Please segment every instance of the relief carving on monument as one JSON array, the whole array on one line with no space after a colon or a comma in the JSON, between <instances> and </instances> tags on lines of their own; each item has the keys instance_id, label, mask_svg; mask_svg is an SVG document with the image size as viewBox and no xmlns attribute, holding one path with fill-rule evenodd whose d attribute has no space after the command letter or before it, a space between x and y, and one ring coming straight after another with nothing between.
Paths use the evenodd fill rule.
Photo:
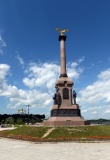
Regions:
<instances>
[{"instance_id":1,"label":"relief carving on monument","mask_svg":"<svg viewBox=\"0 0 110 160\"><path fill-rule=\"evenodd\" d=\"M69 99L69 89L67 88L63 88L62 92L63 90L63 99Z\"/></svg>"},{"instance_id":2,"label":"relief carving on monument","mask_svg":"<svg viewBox=\"0 0 110 160\"><path fill-rule=\"evenodd\" d=\"M51 110L51 115L52 117L57 116L64 116L62 117L67 116L80 116L80 110L72 109L53 109L55 110Z\"/></svg>"}]
</instances>

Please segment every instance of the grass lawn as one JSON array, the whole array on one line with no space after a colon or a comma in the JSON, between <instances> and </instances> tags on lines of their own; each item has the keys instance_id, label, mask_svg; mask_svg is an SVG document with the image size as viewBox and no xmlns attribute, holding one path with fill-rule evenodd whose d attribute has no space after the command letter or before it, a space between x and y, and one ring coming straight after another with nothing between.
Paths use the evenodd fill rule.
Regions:
<instances>
[{"instance_id":1,"label":"grass lawn","mask_svg":"<svg viewBox=\"0 0 110 160\"><path fill-rule=\"evenodd\" d=\"M40 138L47 132L50 127L36 127L26 126L23 126L19 127L15 129L1 132L0 135L1 136L6 134L7 135L15 135L26 136L30 136Z\"/></svg>"},{"instance_id":2,"label":"grass lawn","mask_svg":"<svg viewBox=\"0 0 110 160\"><path fill-rule=\"evenodd\" d=\"M43 138L43 136L53 127L43 127L29 126L25 126L19 127L13 130L6 131L0 132L0 136L3 137L8 137L12 138L28 140L37 141L66 141L66 140L70 141L81 140L93 140L91 141L98 140L110 140L110 126L108 125L99 125L95 126L85 126L67 127L57 127L53 128L53 130L47 134L47 136Z\"/></svg>"},{"instance_id":3,"label":"grass lawn","mask_svg":"<svg viewBox=\"0 0 110 160\"><path fill-rule=\"evenodd\" d=\"M110 136L110 126L105 126L102 125L98 126L82 126L78 127L80 126L76 127L58 127L46 137L51 138L66 137L77 137L75 138L83 137L98 136Z\"/></svg>"}]
</instances>

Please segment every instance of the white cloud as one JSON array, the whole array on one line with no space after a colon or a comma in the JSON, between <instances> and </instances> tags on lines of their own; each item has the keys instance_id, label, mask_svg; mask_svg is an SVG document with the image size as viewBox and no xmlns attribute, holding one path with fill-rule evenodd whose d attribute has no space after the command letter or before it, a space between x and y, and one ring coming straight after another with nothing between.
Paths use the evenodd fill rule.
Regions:
<instances>
[{"instance_id":1,"label":"white cloud","mask_svg":"<svg viewBox=\"0 0 110 160\"><path fill-rule=\"evenodd\" d=\"M87 110L83 110L80 112L85 113L87 112Z\"/></svg>"},{"instance_id":2,"label":"white cloud","mask_svg":"<svg viewBox=\"0 0 110 160\"><path fill-rule=\"evenodd\" d=\"M103 113L110 104L110 88L109 90L110 84L110 69L108 69L106 70L101 72L97 77L98 78L97 81L92 84L88 86L84 89L80 91L80 98L78 98L78 103L80 103L82 107L87 108L93 108L93 110L96 106L98 111L98 113L96 110L97 114L103 114ZM90 113L95 113L95 111L94 111Z\"/></svg>"},{"instance_id":3,"label":"white cloud","mask_svg":"<svg viewBox=\"0 0 110 160\"><path fill-rule=\"evenodd\" d=\"M0 34L0 53L2 56L3 52L3 47L4 47L8 46L6 44L6 41L5 43L1 36Z\"/></svg>"},{"instance_id":4,"label":"white cloud","mask_svg":"<svg viewBox=\"0 0 110 160\"><path fill-rule=\"evenodd\" d=\"M10 72L10 66L6 64L0 64L0 96L2 96L8 99L9 99L9 103L7 107L16 109L17 108L21 106L25 106L27 104L31 104L33 108L49 108L51 107L53 102L52 97L55 91L55 88L54 88L56 80L59 78L59 72L60 68L58 64L52 63L30 63L28 68L25 71L25 76L23 80L23 84L27 86L29 88L26 90L20 89L16 86L14 86L10 84L8 84L7 77L7 76ZM78 93L77 102L81 107L81 112L84 117L93 118L94 118L94 116L99 118L104 116L108 114L105 113L109 113L110 97L110 92L109 88L110 82L110 69L101 72L97 77L97 81L90 85L85 88ZM83 71L83 69L80 70L79 64L75 62L71 62L73 63L68 63L68 72L69 70L68 76L75 79L79 78L80 75Z\"/></svg>"},{"instance_id":5,"label":"white cloud","mask_svg":"<svg viewBox=\"0 0 110 160\"><path fill-rule=\"evenodd\" d=\"M38 87L43 87L48 89L52 89L55 84L56 80L58 79L59 75L60 66L54 63L37 63L39 64L35 63L31 63L29 66L29 68L24 72L29 75L26 75L28 76L23 79L23 83L27 86L31 88ZM74 62L67 64L68 74L68 76L71 78L78 79L80 75L83 71L83 69L79 67L78 68L78 63Z\"/></svg>"},{"instance_id":6,"label":"white cloud","mask_svg":"<svg viewBox=\"0 0 110 160\"><path fill-rule=\"evenodd\" d=\"M96 114L98 112L95 111L90 114Z\"/></svg>"},{"instance_id":7,"label":"white cloud","mask_svg":"<svg viewBox=\"0 0 110 160\"><path fill-rule=\"evenodd\" d=\"M25 85L29 88L26 90L20 89L16 86L14 86L10 84L8 84L7 80L7 76L10 72L10 66L6 64L1 64L0 67L0 75L1 73L0 81L2 85L2 86L0 89L0 96L2 96L8 99L9 99L9 103L7 106L8 108L12 108L14 109L21 106L25 106L27 104L31 104L32 106L33 107L38 108L42 108L47 107L45 108L51 107L53 102L52 97L55 91L55 83L58 78L59 78L59 74L60 66L54 63L30 63L28 68L25 71L25 75L27 75L23 80L24 85ZM75 76L73 77L78 78L81 72L83 72L78 69L78 63L74 63L74 62L68 65L69 70L74 73L71 77ZM21 64L24 64L22 61L21 62Z\"/></svg>"},{"instance_id":8,"label":"white cloud","mask_svg":"<svg viewBox=\"0 0 110 160\"><path fill-rule=\"evenodd\" d=\"M52 96L47 93L41 93L40 91L34 90L29 90L25 91L27 90L18 89L16 86L6 85L6 87L2 89L2 91L0 95L5 97L9 99L10 103L8 105L8 109L9 107L11 108L15 108L21 106L25 106L27 104L31 104L33 108L34 107L36 108L40 107L39 108L47 107L47 105L49 105L52 101Z\"/></svg>"},{"instance_id":9,"label":"white cloud","mask_svg":"<svg viewBox=\"0 0 110 160\"><path fill-rule=\"evenodd\" d=\"M90 70L90 68L91 70L94 65L93 63L92 63L90 67L86 68Z\"/></svg>"},{"instance_id":10,"label":"white cloud","mask_svg":"<svg viewBox=\"0 0 110 160\"><path fill-rule=\"evenodd\" d=\"M82 57L76 61L78 61L78 63L79 63L83 62L85 59L84 55L83 57Z\"/></svg>"},{"instance_id":11,"label":"white cloud","mask_svg":"<svg viewBox=\"0 0 110 160\"><path fill-rule=\"evenodd\" d=\"M10 104L9 102L8 109L9 107L11 108L15 108L19 106L26 106L28 104L32 104L30 105L34 108L43 108L48 106L46 105L48 105L53 101L49 100L51 97L48 93L41 93L38 91L34 90L28 91L19 90L17 91L18 95L14 97L11 97L10 100Z\"/></svg>"},{"instance_id":12,"label":"white cloud","mask_svg":"<svg viewBox=\"0 0 110 160\"><path fill-rule=\"evenodd\" d=\"M39 91L35 90L25 90L19 89L15 86L13 86L7 83L6 77L8 74L10 70L10 66L6 64L0 64L0 76L1 74L0 79L0 96L2 96L9 99L10 102L9 103L7 107L14 108L19 107L17 106L22 106L22 105L24 106L29 103L34 107L47 107L51 102L52 104L52 96L50 94L46 93L41 93L39 89Z\"/></svg>"},{"instance_id":13,"label":"white cloud","mask_svg":"<svg viewBox=\"0 0 110 160\"><path fill-rule=\"evenodd\" d=\"M21 58L19 54L17 54L16 59L18 59L19 63L21 64L22 68L24 68L24 64L25 64L23 59Z\"/></svg>"},{"instance_id":14,"label":"white cloud","mask_svg":"<svg viewBox=\"0 0 110 160\"><path fill-rule=\"evenodd\" d=\"M102 80L102 81L106 81L109 80L110 76L110 69L103 71L98 75L98 78Z\"/></svg>"},{"instance_id":15,"label":"white cloud","mask_svg":"<svg viewBox=\"0 0 110 160\"><path fill-rule=\"evenodd\" d=\"M73 79L78 79L80 75L84 70L83 67L79 67L79 63L75 62L71 62L70 64L70 61L67 65L67 69L68 77L72 78L71 79L75 78Z\"/></svg>"},{"instance_id":16,"label":"white cloud","mask_svg":"<svg viewBox=\"0 0 110 160\"><path fill-rule=\"evenodd\" d=\"M110 109L108 110L106 110L105 113L110 113Z\"/></svg>"},{"instance_id":17,"label":"white cloud","mask_svg":"<svg viewBox=\"0 0 110 160\"><path fill-rule=\"evenodd\" d=\"M42 88L43 87L48 89L53 88L54 84L55 86L55 81L58 77L59 66L56 64L51 63L47 63L41 64L32 63L28 66L30 67L25 71L28 75L23 79L23 83L27 86L31 88L38 87Z\"/></svg>"},{"instance_id":18,"label":"white cloud","mask_svg":"<svg viewBox=\"0 0 110 160\"><path fill-rule=\"evenodd\" d=\"M10 66L6 64L0 64L0 81L5 79L6 76L9 72Z\"/></svg>"}]
</instances>

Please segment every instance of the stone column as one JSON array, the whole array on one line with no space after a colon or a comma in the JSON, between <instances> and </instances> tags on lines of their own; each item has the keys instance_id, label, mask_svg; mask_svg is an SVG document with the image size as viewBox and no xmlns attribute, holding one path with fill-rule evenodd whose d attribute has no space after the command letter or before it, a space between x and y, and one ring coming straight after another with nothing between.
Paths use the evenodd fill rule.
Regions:
<instances>
[{"instance_id":1,"label":"stone column","mask_svg":"<svg viewBox=\"0 0 110 160\"><path fill-rule=\"evenodd\" d=\"M65 46L66 36L65 35L61 35L59 36L60 46L60 77L67 77L66 66L66 55Z\"/></svg>"}]
</instances>

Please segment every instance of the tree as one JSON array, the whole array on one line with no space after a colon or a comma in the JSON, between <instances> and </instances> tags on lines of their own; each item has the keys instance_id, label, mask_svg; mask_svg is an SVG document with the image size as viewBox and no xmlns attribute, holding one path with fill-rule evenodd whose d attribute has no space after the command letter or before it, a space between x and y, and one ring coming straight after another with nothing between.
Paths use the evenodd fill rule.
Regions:
<instances>
[{"instance_id":1,"label":"tree","mask_svg":"<svg viewBox=\"0 0 110 160\"><path fill-rule=\"evenodd\" d=\"M13 117L9 117L5 119L5 123L8 124L14 124L14 118Z\"/></svg>"},{"instance_id":2,"label":"tree","mask_svg":"<svg viewBox=\"0 0 110 160\"><path fill-rule=\"evenodd\" d=\"M24 123L23 122L22 118L18 118L16 122L16 123L20 125Z\"/></svg>"},{"instance_id":3,"label":"tree","mask_svg":"<svg viewBox=\"0 0 110 160\"><path fill-rule=\"evenodd\" d=\"M30 122L31 124L35 124L36 120L32 118Z\"/></svg>"}]
</instances>

